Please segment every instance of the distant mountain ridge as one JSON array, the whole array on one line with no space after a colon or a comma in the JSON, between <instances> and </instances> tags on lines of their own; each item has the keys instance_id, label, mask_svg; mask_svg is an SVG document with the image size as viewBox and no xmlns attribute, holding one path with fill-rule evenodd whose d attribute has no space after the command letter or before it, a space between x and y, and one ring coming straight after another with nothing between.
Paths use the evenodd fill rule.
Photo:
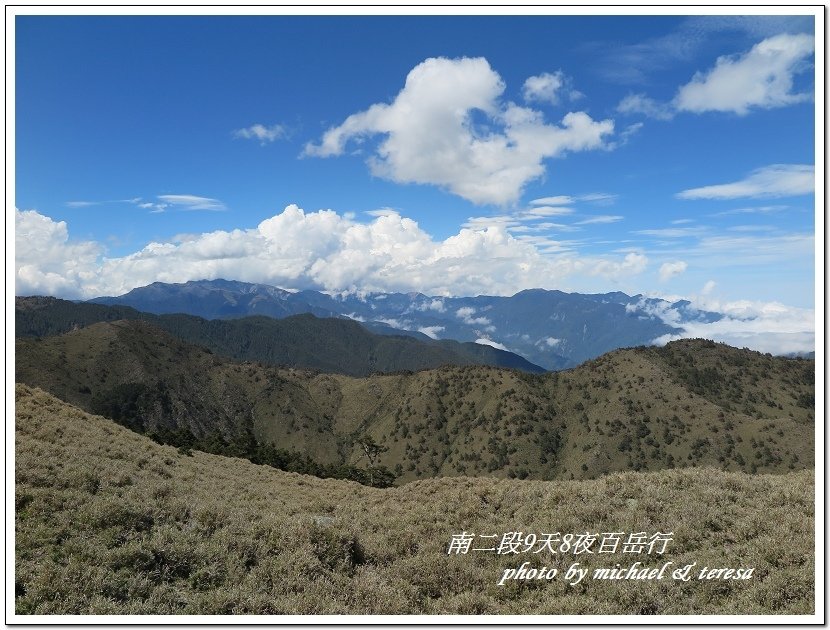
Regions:
<instances>
[{"instance_id":1,"label":"distant mountain ridge","mask_svg":"<svg viewBox=\"0 0 830 630\"><path fill-rule=\"evenodd\" d=\"M135 289L121 296L94 298L90 303L131 306L138 310L157 314L182 312L210 319L263 315L280 318L301 313L311 313L321 317L346 317L365 323L373 332L403 334L486 344L503 347L546 369L569 368L618 348L645 345L664 335L679 333L681 329L663 322L658 313L673 308L682 321L717 321L722 315L694 309L687 301L674 302L617 292L602 294L584 294L538 289L520 291L512 296L443 297L412 293L375 293L331 296L317 291L292 292L267 285L224 280L200 280L178 284L156 283Z\"/></svg>"},{"instance_id":2,"label":"distant mountain ridge","mask_svg":"<svg viewBox=\"0 0 830 630\"><path fill-rule=\"evenodd\" d=\"M204 347L229 358L365 377L374 372L414 371L448 365L486 365L518 369L540 374L544 369L515 354L485 345L444 340L437 341L423 335L418 339L400 334L394 335L373 333L357 322L346 318L322 318L306 313L278 319L265 316L250 316L231 319L207 319L187 314L157 315L138 311L128 306L111 306L89 303L75 303L50 297L17 297L16 302L16 336L21 337L44 337L57 335L98 323L121 320L144 321L184 341Z\"/></svg>"}]
</instances>

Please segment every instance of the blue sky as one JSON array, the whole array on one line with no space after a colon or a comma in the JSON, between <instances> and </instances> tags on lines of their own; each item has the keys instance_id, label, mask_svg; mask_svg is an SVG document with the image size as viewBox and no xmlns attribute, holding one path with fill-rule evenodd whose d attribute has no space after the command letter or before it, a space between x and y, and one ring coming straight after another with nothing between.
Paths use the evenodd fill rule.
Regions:
<instances>
[{"instance_id":1,"label":"blue sky","mask_svg":"<svg viewBox=\"0 0 830 630\"><path fill-rule=\"evenodd\" d=\"M710 308L756 313L814 308L815 61L813 16L534 17L159 17L17 16L15 62L15 172L16 292L78 297L117 294L150 282L226 277L299 289L417 291L432 294L511 294L530 286L586 292L620 291L693 299Z\"/></svg>"}]
</instances>

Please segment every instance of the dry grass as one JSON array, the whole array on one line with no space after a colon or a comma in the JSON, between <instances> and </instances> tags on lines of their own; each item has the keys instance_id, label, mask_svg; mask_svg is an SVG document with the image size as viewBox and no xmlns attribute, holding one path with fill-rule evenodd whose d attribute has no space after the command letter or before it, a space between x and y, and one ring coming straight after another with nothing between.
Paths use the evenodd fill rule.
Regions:
<instances>
[{"instance_id":1,"label":"dry grass","mask_svg":"<svg viewBox=\"0 0 830 630\"><path fill-rule=\"evenodd\" d=\"M185 456L99 417L86 414L37 389L18 384L16 411L16 613L369 614L373 613L546 614L701 614L812 613L814 609L813 540L813 475L810 471L756 476L705 469L613 474L596 480L556 482L466 478L428 479L385 490L287 473L241 460L198 453ZM674 540L664 557L600 556L500 556L493 553L446 554L452 533L575 532L593 531L674 531ZM562 581L496 584L503 570L527 560L565 568L576 559L592 568L640 559L650 566L666 561L723 567L756 567L750 581L632 582L586 581L572 588Z\"/></svg>"}]
</instances>

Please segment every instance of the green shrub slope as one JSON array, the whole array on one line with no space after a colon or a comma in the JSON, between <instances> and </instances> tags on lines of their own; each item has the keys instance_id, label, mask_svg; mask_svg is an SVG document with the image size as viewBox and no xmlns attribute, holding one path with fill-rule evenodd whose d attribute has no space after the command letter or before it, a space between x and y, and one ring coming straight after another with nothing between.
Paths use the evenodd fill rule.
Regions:
<instances>
[{"instance_id":1,"label":"green shrub slope","mask_svg":"<svg viewBox=\"0 0 830 630\"><path fill-rule=\"evenodd\" d=\"M165 442L219 453L248 456L259 446L269 445L328 466L386 466L402 481L439 476L489 476L541 479L594 478L614 471L641 471L704 466L743 472L785 472L814 466L814 360L777 358L701 340L678 341L664 347L617 350L569 371L539 375L481 366L451 367L357 378L232 361L175 338L145 322L119 321L96 324L55 337L17 340L16 380L45 390L88 411L110 417L139 432L161 435ZM362 446L367 438L379 446L376 458L370 459Z\"/></svg>"}]
</instances>

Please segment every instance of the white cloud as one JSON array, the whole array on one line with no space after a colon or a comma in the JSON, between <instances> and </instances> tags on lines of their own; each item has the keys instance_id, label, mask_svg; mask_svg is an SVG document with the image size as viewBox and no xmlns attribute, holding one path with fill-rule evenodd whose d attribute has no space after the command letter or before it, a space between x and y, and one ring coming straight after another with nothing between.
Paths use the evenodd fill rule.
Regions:
<instances>
[{"instance_id":1,"label":"white cloud","mask_svg":"<svg viewBox=\"0 0 830 630\"><path fill-rule=\"evenodd\" d=\"M682 332L674 335L670 334L657 338L652 342L660 345L679 338L704 338L725 343L737 347L747 347L756 351L783 354L798 352L810 352L815 350L815 312L811 309L794 308L777 302L758 302L746 301L722 302L702 296L691 300L695 308L725 314L721 320L710 323L694 322L680 323L680 314L673 309L667 308L654 314L670 325L682 328Z\"/></svg>"},{"instance_id":2,"label":"white cloud","mask_svg":"<svg viewBox=\"0 0 830 630\"><path fill-rule=\"evenodd\" d=\"M482 345L487 345L503 351L510 351L503 344L499 343L487 338L479 338L475 340L475 343Z\"/></svg>"},{"instance_id":3,"label":"white cloud","mask_svg":"<svg viewBox=\"0 0 830 630\"><path fill-rule=\"evenodd\" d=\"M704 296L709 296L714 289L716 285L716 282L712 280L708 280L704 285L701 290L701 294Z\"/></svg>"},{"instance_id":4,"label":"white cloud","mask_svg":"<svg viewBox=\"0 0 830 630\"><path fill-rule=\"evenodd\" d=\"M372 320L378 322L385 324L390 327L402 330L408 330L412 323L411 321L392 318L377 317Z\"/></svg>"},{"instance_id":5,"label":"white cloud","mask_svg":"<svg viewBox=\"0 0 830 630\"><path fill-rule=\"evenodd\" d=\"M617 112L624 114L641 114L659 120L671 120L674 116L674 111L670 104L659 102L643 94L628 94L617 106Z\"/></svg>"},{"instance_id":6,"label":"white cloud","mask_svg":"<svg viewBox=\"0 0 830 630\"><path fill-rule=\"evenodd\" d=\"M554 105L559 102L559 92L565 83L564 74L560 71L553 73L543 73L539 75L530 77L525 81L522 91L523 97L526 102L545 102Z\"/></svg>"},{"instance_id":7,"label":"white cloud","mask_svg":"<svg viewBox=\"0 0 830 630\"><path fill-rule=\"evenodd\" d=\"M471 307L461 307L456 312L456 316L468 325L475 325L488 326L492 323L487 317L473 317L476 311Z\"/></svg>"},{"instance_id":8,"label":"white cloud","mask_svg":"<svg viewBox=\"0 0 830 630\"><path fill-rule=\"evenodd\" d=\"M286 130L282 125L276 124L270 126L266 126L261 124L255 124L246 128L236 130L234 133L234 138L253 139L258 140L262 146L282 138L286 137Z\"/></svg>"},{"instance_id":9,"label":"white cloud","mask_svg":"<svg viewBox=\"0 0 830 630\"><path fill-rule=\"evenodd\" d=\"M635 275L643 272L646 268L648 263L648 259L645 255L635 252L629 252L624 258L622 262L614 262L605 260L597 262L589 272L593 275L602 275L611 278L616 278L622 275Z\"/></svg>"},{"instance_id":10,"label":"white cloud","mask_svg":"<svg viewBox=\"0 0 830 630\"><path fill-rule=\"evenodd\" d=\"M803 72L810 67L806 62L815 49L814 36L805 34L781 34L761 41L745 54L737 56L726 56L718 58L715 67L706 73L697 73L691 82L681 87L674 100L675 107L679 110L699 113L709 111L727 111L742 115L746 114L753 108L767 109L789 105L811 99L811 94L792 93L794 75Z\"/></svg>"},{"instance_id":11,"label":"white cloud","mask_svg":"<svg viewBox=\"0 0 830 630\"><path fill-rule=\"evenodd\" d=\"M349 140L360 141L378 135L384 136L368 160L371 172L376 176L400 183L435 184L477 204L505 204L516 201L527 183L545 174L543 160L569 152L602 148L606 137L614 131L612 120L595 121L584 112L570 112L563 117L560 125L546 124L541 113L500 100L506 85L484 58L431 58L416 66L408 75L404 87L390 104L379 103L350 116L340 125L325 132L320 143L305 145L306 156L328 157L342 155ZM473 111L487 119L485 124L473 123Z\"/></svg>"},{"instance_id":12,"label":"white cloud","mask_svg":"<svg viewBox=\"0 0 830 630\"><path fill-rule=\"evenodd\" d=\"M70 242L66 222L57 222L33 210L23 211L15 210L15 292L19 295L60 295L70 298L83 296L83 287L97 276L98 257L103 253L103 247L94 241Z\"/></svg>"},{"instance_id":13,"label":"white cloud","mask_svg":"<svg viewBox=\"0 0 830 630\"><path fill-rule=\"evenodd\" d=\"M293 204L253 228L180 235L163 242L151 242L137 252L118 257L106 257L101 243L71 241L67 225L33 211L16 214L17 294L46 293L63 297L90 297L121 294L153 282L184 282L189 280L229 278L290 288L355 292L421 292L433 295L511 295L525 288L563 288L566 278L593 282L592 277L615 279L640 273L645 267L646 257L629 252L626 256L582 257L563 251L563 243L543 238L535 243L514 237L502 225L464 229L443 240L435 240L412 220L396 214L375 217L370 223L358 223L328 209L307 213ZM485 317L468 316L484 327Z\"/></svg>"},{"instance_id":14,"label":"white cloud","mask_svg":"<svg viewBox=\"0 0 830 630\"><path fill-rule=\"evenodd\" d=\"M421 333L426 335L433 339L439 339L438 333L446 329L442 326L428 326L416 329Z\"/></svg>"},{"instance_id":15,"label":"white cloud","mask_svg":"<svg viewBox=\"0 0 830 630\"><path fill-rule=\"evenodd\" d=\"M558 346L562 341L562 339L551 337L547 337L539 340L535 345L539 346L543 344L550 348Z\"/></svg>"},{"instance_id":16,"label":"white cloud","mask_svg":"<svg viewBox=\"0 0 830 630\"><path fill-rule=\"evenodd\" d=\"M665 282L672 278L685 272L688 266L686 262L682 261L675 261L673 262L668 262L661 265L659 272L660 281Z\"/></svg>"},{"instance_id":17,"label":"white cloud","mask_svg":"<svg viewBox=\"0 0 830 630\"><path fill-rule=\"evenodd\" d=\"M814 165L790 164L776 164L757 169L744 179L736 182L707 186L685 190L675 196L682 199L733 199L747 197L752 198L783 197L813 194L815 186Z\"/></svg>"},{"instance_id":18,"label":"white cloud","mask_svg":"<svg viewBox=\"0 0 830 630\"><path fill-rule=\"evenodd\" d=\"M194 210L223 211L227 209L224 203L216 199L209 198L186 194L177 194L173 195L159 195L158 198L167 204L183 210Z\"/></svg>"},{"instance_id":19,"label":"white cloud","mask_svg":"<svg viewBox=\"0 0 830 630\"><path fill-rule=\"evenodd\" d=\"M442 313L446 310L443 300L437 298L427 302L423 302L417 306L417 310L422 311L426 311L430 310Z\"/></svg>"},{"instance_id":20,"label":"white cloud","mask_svg":"<svg viewBox=\"0 0 830 630\"><path fill-rule=\"evenodd\" d=\"M399 216L399 213L395 210L389 207L372 210L364 211L364 214L375 217L388 216Z\"/></svg>"},{"instance_id":21,"label":"white cloud","mask_svg":"<svg viewBox=\"0 0 830 630\"><path fill-rule=\"evenodd\" d=\"M745 115L755 108L768 109L785 106L813 99L811 93L792 93L795 75L803 73L811 67L808 61L814 50L814 36L805 34L779 34L763 40L743 55L725 56L718 58L714 67L706 73L698 72L688 84L681 86L673 100L669 102L658 101L642 93L630 94L621 100L616 109L620 114L639 114L658 120L670 120L679 112L703 113L709 111L733 112L739 115Z\"/></svg>"}]
</instances>

